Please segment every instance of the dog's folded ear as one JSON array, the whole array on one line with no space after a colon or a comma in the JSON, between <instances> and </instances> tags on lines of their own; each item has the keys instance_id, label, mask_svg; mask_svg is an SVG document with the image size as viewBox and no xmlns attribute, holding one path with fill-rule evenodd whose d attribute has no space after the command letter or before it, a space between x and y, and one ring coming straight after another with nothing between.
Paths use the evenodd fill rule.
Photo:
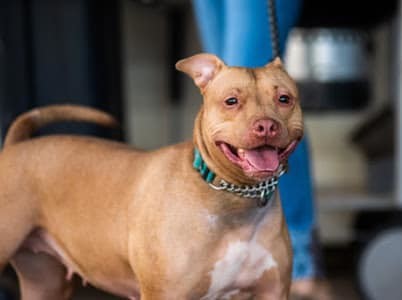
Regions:
<instances>
[{"instance_id":1,"label":"dog's folded ear","mask_svg":"<svg viewBox=\"0 0 402 300\"><path fill-rule=\"evenodd\" d=\"M194 81L194 82L201 90L205 88L207 84L211 81L222 68L225 64L217 57L211 54L204 53L202 54L198 54L185 59L180 60L176 64L176 69L185 73L189 75Z\"/></svg>"}]
</instances>

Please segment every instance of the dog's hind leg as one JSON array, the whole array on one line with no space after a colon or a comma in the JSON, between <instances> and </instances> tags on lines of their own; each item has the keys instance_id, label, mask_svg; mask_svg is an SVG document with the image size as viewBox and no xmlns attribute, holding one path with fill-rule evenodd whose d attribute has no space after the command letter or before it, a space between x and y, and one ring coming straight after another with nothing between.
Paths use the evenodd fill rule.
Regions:
<instances>
[{"instance_id":1,"label":"dog's hind leg","mask_svg":"<svg viewBox=\"0 0 402 300\"><path fill-rule=\"evenodd\" d=\"M26 172L22 168L18 168L17 162L9 163L11 159L5 160L0 154L0 271L10 261L18 275L21 293L23 300L39 300L69 299L72 291L71 283L65 280L66 271L63 265L55 258L45 253L41 253L35 254L30 247L29 238L39 224L41 219L40 208L39 193L36 185L32 183L29 176L24 176Z\"/></svg>"},{"instance_id":2,"label":"dog's hind leg","mask_svg":"<svg viewBox=\"0 0 402 300\"><path fill-rule=\"evenodd\" d=\"M38 220L39 212L37 197L34 192L33 185L23 176L24 170L15 163L9 163L4 157L2 152L0 158L0 273L15 254L33 229Z\"/></svg>"},{"instance_id":3,"label":"dog's hind leg","mask_svg":"<svg viewBox=\"0 0 402 300\"><path fill-rule=\"evenodd\" d=\"M1 189L2 185L0 184L0 274L11 258L16 252L30 232L33 228L33 211L29 204L24 205L24 203L20 200L14 200L4 197L4 189L2 192Z\"/></svg>"},{"instance_id":4,"label":"dog's hind leg","mask_svg":"<svg viewBox=\"0 0 402 300\"><path fill-rule=\"evenodd\" d=\"M21 295L21 300L55 300L53 299L63 300L70 299L73 291L73 285L71 281L66 280L66 269L57 259L45 253L35 253L29 250L21 249L17 253L12 260L12 265L16 271L19 279Z\"/></svg>"}]
</instances>

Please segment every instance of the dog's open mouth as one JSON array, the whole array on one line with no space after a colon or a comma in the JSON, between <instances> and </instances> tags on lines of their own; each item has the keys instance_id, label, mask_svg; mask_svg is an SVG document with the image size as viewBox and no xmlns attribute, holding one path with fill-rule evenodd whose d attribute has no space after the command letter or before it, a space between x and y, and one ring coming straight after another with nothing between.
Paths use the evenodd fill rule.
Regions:
<instances>
[{"instance_id":1,"label":"dog's open mouth","mask_svg":"<svg viewBox=\"0 0 402 300\"><path fill-rule=\"evenodd\" d=\"M267 145L263 145L249 149L237 148L225 142L217 142L217 145L221 150L228 160L240 167L245 173L253 176L262 177L270 176L278 170L280 163L284 162L293 151L299 141L295 140L290 143L287 147L283 148Z\"/></svg>"}]
</instances>

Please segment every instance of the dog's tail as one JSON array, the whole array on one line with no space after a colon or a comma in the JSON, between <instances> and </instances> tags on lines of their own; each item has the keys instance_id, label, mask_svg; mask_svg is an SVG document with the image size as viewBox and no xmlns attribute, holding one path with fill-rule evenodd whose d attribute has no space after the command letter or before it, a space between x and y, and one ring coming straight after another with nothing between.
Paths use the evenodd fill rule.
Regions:
<instances>
[{"instance_id":1,"label":"dog's tail","mask_svg":"<svg viewBox=\"0 0 402 300\"><path fill-rule=\"evenodd\" d=\"M34 132L48 124L65 121L84 122L88 122L107 127L118 127L118 122L110 115L104 112L92 108L75 105L52 105L41 108L37 108L29 111L19 116L11 125L5 137L4 146L6 146L18 143L30 138Z\"/></svg>"}]
</instances>

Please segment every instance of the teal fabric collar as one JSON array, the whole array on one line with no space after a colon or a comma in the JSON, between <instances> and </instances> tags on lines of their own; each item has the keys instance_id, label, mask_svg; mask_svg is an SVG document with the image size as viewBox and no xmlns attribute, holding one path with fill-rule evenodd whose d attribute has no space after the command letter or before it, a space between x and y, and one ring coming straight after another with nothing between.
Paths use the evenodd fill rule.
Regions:
<instances>
[{"instance_id":1,"label":"teal fabric collar","mask_svg":"<svg viewBox=\"0 0 402 300\"><path fill-rule=\"evenodd\" d=\"M193 166L201 175L204 180L208 183L210 187L216 190L223 191L227 191L246 198L256 199L259 207L266 206L271 199L275 192L277 188L279 177L283 175L287 170L287 166L281 164L276 174L267 180L252 186L247 185L241 186L236 185L229 183L222 179L220 180L218 185L214 185L213 182L216 176L208 167L202 157L198 149L194 149L194 157Z\"/></svg>"},{"instance_id":2,"label":"teal fabric collar","mask_svg":"<svg viewBox=\"0 0 402 300\"><path fill-rule=\"evenodd\" d=\"M198 149L195 148L194 151L194 156L193 167L200 173L202 177L207 183L211 183L215 179L216 175L210 170L204 161Z\"/></svg>"}]
</instances>

